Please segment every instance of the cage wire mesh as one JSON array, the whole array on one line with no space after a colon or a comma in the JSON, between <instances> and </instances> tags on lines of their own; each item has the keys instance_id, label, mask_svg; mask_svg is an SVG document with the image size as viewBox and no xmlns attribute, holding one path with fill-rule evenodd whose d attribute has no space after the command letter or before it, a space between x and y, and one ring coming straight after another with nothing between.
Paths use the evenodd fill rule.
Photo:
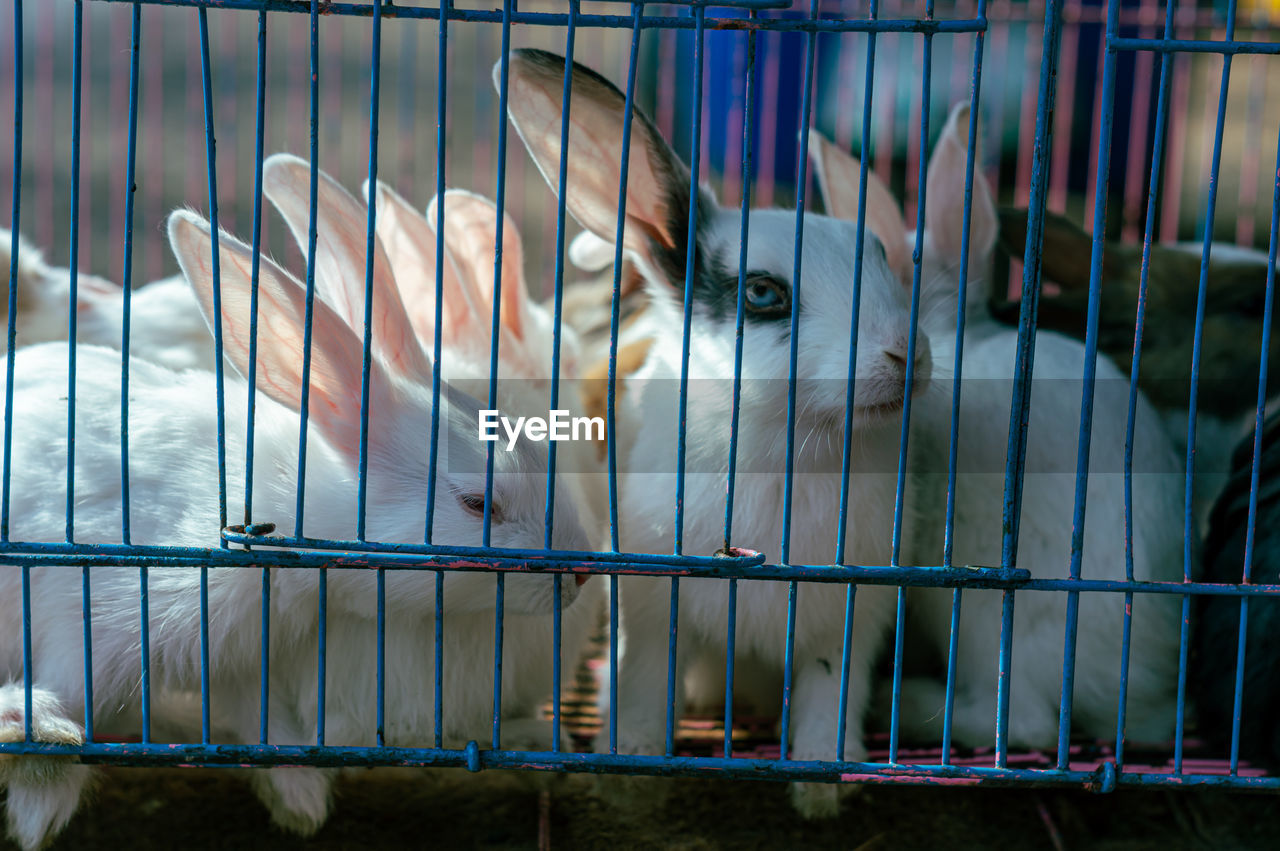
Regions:
<instances>
[{"instance_id":1,"label":"cage wire mesh","mask_svg":"<svg viewBox=\"0 0 1280 851\"><path fill-rule=\"evenodd\" d=\"M564 52L571 19L574 59L625 89L635 55L634 101L729 211L742 204L746 177L753 207L832 209L803 158L805 122L845 152L853 152L901 203L905 223L920 222L921 177L955 104L969 101L980 64L981 145L973 170L1002 207L1025 208L1026 257L1040 261L1040 205L1083 228L1132 245L1217 241L1266 253L1243 312L1269 324L1273 284L1280 90L1273 73L1275 4L1120 2L845 2L644 4L528 2L495 10L483 3L311 4L303 2L10 2L16 26L7 29L0 112L21 119L0 143L0 191L20 217L20 231L53 267L75 263L80 274L143 285L178 271L162 229L170 210L186 205L210 214L210 182L215 180L217 226L244 237L260 226L263 256L294 255L290 231L255 205L258 153L319 151L318 167L349 189L370 177L371 108L376 105L377 173L422 213L441 184L499 198L523 236L523 268L537 300L573 286L557 251L580 230L509 127L490 77L509 47ZM578 547L558 556L532 546L517 552L456 550L333 535L232 527L219 553L158 538L139 551L110 550L68 535L65 546L9 535L7 470L5 548L28 594L28 570L49 563L306 568L349 566L534 570L612 574L640 571L673 578L670 665L651 686L667 695L666 753L617 753L617 590L581 671L554 669L563 697L542 707L557 726L546 748L503 750L500 733L502 686L495 687L492 742L479 730L465 746L446 743L439 718L444 695L436 667L434 736L387 745L382 696L384 574L378 570L378 713L375 741L326 742L322 709L315 748L269 736L263 670L261 742L221 741L208 704L208 637L195 685L182 696L201 702L198 744L155 746L144 664L142 720L70 745L32 738L30 601L21 604L26 623L3 627L19 658L5 673L25 686L26 741L0 744L6 753L77 753L98 761L346 765L398 764L677 774L706 772L796 780L1081 785L1216 785L1275 789L1280 780L1240 757L1239 711L1224 710L1228 745L1201 749L1187 692L1192 597L1172 586L1088 577L1064 552L1052 571L1028 573L1010 560L1007 522L1004 560L984 568L903 567L896 562L888 569L788 564L786 547L738 528L733 542L765 552L687 553L645 560ZM1063 698L1060 738L1035 748L1009 747L1009 729L1019 723L1005 680L1016 588L1053 597L1072 614L1082 593L1125 595L1124 639L1113 666L1128 665L1130 610L1163 593L1181 602L1175 740L1125 751L1123 698L1112 737L1070 738L1071 697ZM866 760L787 758L797 583L803 579L842 580L825 588L898 587L898 621L879 675L892 684L893 709L868 730ZM991 746L952 747L949 728L938 742L899 742L905 587L1003 588L1000 712ZM790 581L783 719L719 707L681 717L675 706L676 579L680 574L719 575L733 601L740 577ZM1107 338L1103 241L1086 238L1076 264L1086 267L1077 326L1066 330L1129 369L1123 345ZM1201 535L1187 496L1183 588L1266 613L1275 585L1198 585ZM1232 478L1252 525L1266 506L1269 467L1253 474L1245 467L1187 471L1187 489ZM1006 245L995 275L1008 275L1007 320L1018 324L1019 299L1038 294L1038 269L1024 270L1022 236ZM1010 381L1013 404L1005 485L1016 518L1026 439L1024 382ZM1232 410L1262 428L1268 328L1262 328L1262 361L1233 374L1245 401ZM1205 388L1219 382L1202 293L1181 328L1205 363ZM1086 436L1095 402L1091 366L1071 384ZM1016 369L1029 369L1033 300L1021 308ZM1234 705L1247 678L1242 640L1239 655L1220 662L1234 674ZM1120 395L1100 392L1095 405L1134 405L1127 374ZM1057 279L1044 249L1048 299L1071 282ZM209 600L204 588L186 603L207 624ZM1075 616L1069 613L1065 667L1075 662ZM310 138L313 55L317 59L315 141ZM440 647L441 616L418 636ZM1139 302L1129 301L1125 333L1131 346ZM492 648L466 664L500 666ZM1188 420L1173 418L1171 428L1186 446ZM221 711L258 713L257 692L242 706ZM79 113L72 110L75 69L80 68ZM849 628L845 625L842 675L848 678ZM311 686L326 701L323 667ZM216 134L216 179L206 155ZM1228 450L1240 434L1211 436ZM1152 316L1147 335L1167 334ZM1076 474L1074 457L1056 472ZM990 427L1004 435L1001 410ZM444 588L436 572L436 612Z\"/></svg>"}]
</instances>

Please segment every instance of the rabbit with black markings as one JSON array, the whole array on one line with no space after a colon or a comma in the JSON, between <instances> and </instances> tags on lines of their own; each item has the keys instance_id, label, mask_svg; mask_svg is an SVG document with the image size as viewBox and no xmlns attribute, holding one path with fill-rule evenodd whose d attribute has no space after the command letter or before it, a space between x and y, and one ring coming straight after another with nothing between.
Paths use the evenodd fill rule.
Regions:
<instances>
[{"instance_id":1,"label":"rabbit with black markings","mask_svg":"<svg viewBox=\"0 0 1280 851\"><path fill-rule=\"evenodd\" d=\"M690 199L690 172L638 109L633 117L623 245L643 275L659 333L642 368L626 382L627 428L635 440L622 472L619 520L624 551L670 553L674 538L676 426L682 338L681 306L687 254L695 252L682 552L708 556L723 547L739 257L739 211L721 208L707 190ZM809 564L831 563L836 555L842 440L853 311L849 264L855 227L832 218L805 215L802 288L794 281L794 211L753 210L746 282L746 317L737 486L733 523L735 543L759 549L775 547L783 534L789 336L793 311L799 311L797 429L790 561ZM865 256L858 339L848 560L864 564L888 564L898 440L904 395L910 318L908 292L890 272L882 247L870 236ZM862 721L870 667L893 613L894 589L869 586L858 589L847 718L838 719L845 596L827 585L799 583L789 758L807 760L836 758L836 728L843 722L848 735L847 758L863 758ZM625 753L661 753L664 735L669 609L667 580L623 576L620 597L623 636L618 685L618 747ZM573 67L567 206L578 222L604 240L614 240L625 98L615 87L587 68ZM510 118L550 186L558 187L564 58L540 51L516 49L510 56ZM772 679L781 694L788 584L742 581L737 596L739 677ZM697 658L710 655L724 666L728 582L687 579L681 584L676 716L681 714L685 694L682 675ZM805 816L831 816L838 806L838 786L796 784L792 800ZM916 347L916 388L929 384L929 342L921 336ZM686 244L692 199L697 243Z\"/></svg>"},{"instance_id":2,"label":"rabbit with black markings","mask_svg":"<svg viewBox=\"0 0 1280 851\"><path fill-rule=\"evenodd\" d=\"M988 297L997 219L990 191L979 173L973 180L967 308L960 396L953 564L1001 564L1003 481L1017 332L995 321L981 309ZM1085 350L1080 343L1049 330L1036 334L1019 540L1014 563L1038 578L1066 578L1072 552L1076 454ZM932 154L927 174L922 284L944 309L922 312L940 369L953 366L958 272L962 246L969 107L954 109ZM1098 355L1081 572L1084 579L1125 579L1126 509L1122 465L1128 408L1128 380L1110 360ZM1067 603L1062 593L1022 592L1015 596L1008 731L1011 746L1050 747L1057 741ZM1133 463L1133 578L1172 581L1182 578L1181 465L1150 404L1139 396ZM1173 731L1180 621L1178 601L1168 595L1145 595L1134 603L1127 695L1127 735L1132 741L1162 741ZM1072 721L1075 729L1093 737L1113 737L1117 718L1124 597L1114 593L1084 593L1080 597ZM994 742L1002 594L994 591L965 591L961 608L953 734L959 744L980 745ZM918 518L910 554L917 564L940 564L952 400L949 390L925 395L912 419L912 485ZM902 729L907 738L940 741L945 693L940 680L922 677L903 684ZM908 595L913 634L923 637L939 664L946 666L953 592L943 589L912 589ZM857 174L857 161L828 144L810 148L842 165L818 170L825 198L849 210L856 201L857 181L832 177ZM876 210L883 219L896 215L896 205Z\"/></svg>"},{"instance_id":3,"label":"rabbit with black markings","mask_svg":"<svg viewBox=\"0 0 1280 851\"><path fill-rule=\"evenodd\" d=\"M218 546L219 537L213 374L200 371L177 372L136 359L130 363L131 543ZM409 543L422 541L429 468L424 448L432 422L431 391L419 378L430 368L393 289L379 283L373 295L374 357L369 367L367 536L372 540ZM340 540L354 534L362 358L361 337L321 299L314 300L306 487L306 533ZM258 517L291 528L296 501L305 288L294 278L264 257L260 261L254 506ZM20 350L15 357L11 534L15 540L52 541L64 536L66 345L53 343ZM80 576L60 566L30 569L35 731L38 741L78 742L84 689ZM368 745L375 741L376 576L366 569L329 569L326 743ZM429 574L396 570L386 572L386 740L389 745L430 745L434 731L434 641L435 581ZM119 352L82 345L78 363L76 539L80 543L120 541ZM495 578L480 573L446 572L443 735L450 746L489 736L492 720ZM209 569L211 692L220 735L242 742L258 741L261 577L256 570ZM317 582L313 571L272 570L269 742L308 745L316 739ZM548 745L549 726L533 716L551 684L553 583L551 576L515 573L507 578L502 711L509 745ZM96 567L93 573L94 702L100 730L132 724L139 704L139 587L136 567ZM478 402L446 386L438 411L443 434L435 480L434 542L480 545L485 496L484 453L477 437ZM178 211L169 220L169 240L207 318L222 322L226 356L241 375L249 369L251 248L220 233L222 317L214 316L210 226L192 213ZM157 693L198 690L200 679L198 569L153 567L149 576L151 685ZM24 848L36 848L70 819L88 775L88 766L31 756L0 756L0 786L8 787L8 833ZM520 448L494 458L492 544L500 547L541 548L546 464L540 454ZM319 828L329 812L332 769L286 768L252 773L253 783L278 824L305 834ZM0 566L0 669L9 682L0 689L0 742L21 739L24 724L20 570ZM226 449L232 459L244 451L245 383L229 375L226 402ZM556 547L579 550L589 543L568 499L556 499ZM332 274L364 278L364 265L343 261L318 269L330 292ZM560 584L566 622L588 614L572 605L579 585L567 580ZM240 500L243 483L229 466L228 501Z\"/></svg>"}]
</instances>

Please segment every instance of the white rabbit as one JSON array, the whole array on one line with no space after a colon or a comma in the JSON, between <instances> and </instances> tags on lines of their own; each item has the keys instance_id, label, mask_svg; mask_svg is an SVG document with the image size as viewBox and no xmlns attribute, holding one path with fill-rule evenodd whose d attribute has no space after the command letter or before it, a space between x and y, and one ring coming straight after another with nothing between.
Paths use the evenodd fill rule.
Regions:
<instances>
[{"instance_id":1,"label":"white rabbit","mask_svg":"<svg viewBox=\"0 0 1280 851\"><path fill-rule=\"evenodd\" d=\"M130 366L131 543L218 546L213 374L201 371L177 372L135 359ZM370 540L407 543L423 540L432 393L413 369L428 365L393 290L379 284L374 300L375 355L369 367L367 534ZM304 533L341 540L354 533L356 468L360 440L361 340L336 312L314 300ZM305 294L298 281L262 257L259 296L254 508L257 516L291 530L294 520ZM64 524L66 345L48 344L15 352L12 538L29 541L63 540ZM41 741L76 741L84 690L79 572L41 566L30 570L35 732ZM375 575L371 570L329 569L326 743L371 745L375 742ZM433 735L435 581L428 573L395 570L386 572L386 744L429 746ZM443 736L450 745L489 737L492 719L495 583L491 575L449 570L445 580ZM86 345L79 350L76 541L86 543L120 541L119 353ZM209 569L211 693L221 732L240 742L257 742L259 709L260 576L257 570ZM269 742L307 745L316 739L317 576L311 570L272 570ZM550 744L534 712L551 685L553 577L516 573L506 578L503 708L509 745ZM139 706L139 583L135 567L98 567L93 571L94 703L102 727L128 722ZM483 449L477 438L477 401L446 387L438 408L442 434L435 486L434 542L480 545L485 496ZM199 689L198 569L151 567L150 586L151 688L161 694ZM25 848L35 848L71 817L88 768L47 757L0 756L0 785L7 786L9 834ZM494 547L541 548L545 465L541 454L518 448L495 458L491 512ZM254 784L278 823L303 833L319 828L329 811L332 769L295 768L253 772ZM20 570L0 566L0 670L11 681L0 689L0 742L22 738L23 709ZM222 314L227 358L242 375L248 368L251 249L224 233L220 235ZM179 210L169 220L169 240L205 314L213 321L210 228L199 216ZM230 459L244 453L245 383L228 377L225 436ZM588 543L568 499L557 499L556 548L583 549ZM363 266L340 262L320 273L363 277ZM239 499L244 485L231 464L227 498ZM572 603L579 585L565 579L560 601ZM573 605L563 611L566 623L591 614Z\"/></svg>"},{"instance_id":2,"label":"white rabbit","mask_svg":"<svg viewBox=\"0 0 1280 851\"><path fill-rule=\"evenodd\" d=\"M687 251L695 251L682 552L708 556L723 547L739 256L739 211L722 209L706 190L696 198L696 244L687 246L690 173L639 110L632 123L624 246L643 273L660 336L626 390L635 441L622 478L621 538L624 551L670 552L674 540L676 427L682 336L681 308ZM777 556L783 527L789 337L792 310L800 310L795 467L790 562L825 565L835 561L843 429L853 310L850 263L855 226L829 217L805 215L802 297L793 283L795 213L782 210L752 211L746 283L746 323L733 542ZM907 291L892 274L875 236L867 236L858 332L848 563L889 563L901 413L904 397L910 317ZM872 663L893 613L895 589L866 585L857 591L847 718L838 719L844 590L823 584L799 583L789 757L802 760L835 759L837 726L845 723L848 759L863 759L862 722ZM670 586L665 579L623 577L620 598L624 642L619 673L617 714L619 751L660 753L664 739ZM606 241L615 238L624 99L616 87L579 65L573 75L569 139L568 208L579 222ZM564 58L540 51L516 49L509 58L510 117L549 185L558 187ZM788 584L783 582L739 582L737 616L740 677L772 676L780 694L786 634ZM728 583L722 580L685 580L680 587L678 668L682 674L696 658L712 653L723 667ZM838 786L796 784L792 798L805 816L830 815L836 810ZM916 388L929 384L929 342L921 335L916 344ZM675 716L683 710L684 682L677 676Z\"/></svg>"},{"instance_id":3,"label":"white rabbit","mask_svg":"<svg viewBox=\"0 0 1280 851\"><path fill-rule=\"evenodd\" d=\"M495 209L487 199L458 189L446 193L446 209L441 374L451 387L476 399L487 399L491 326ZM549 407L552 317L529 299L523 272L520 234L508 216L505 225L498 406L509 416L546 416ZM398 294L406 323L396 334L411 333L419 343L412 351L430 350L434 344L435 236L424 218L383 183L377 183L374 293ZM317 175L316 289L356 330L362 329L367 208L322 170ZM587 531L589 547L598 543L601 522L598 492L606 483L588 443L561 442L557 459L556 494L571 498L577 520ZM310 163L289 154L276 154L264 161L263 193L281 213L302 252L306 252L310 214ZM561 651L571 673L580 660L595 622L589 614L564 621ZM564 329L560 407L577 411L573 375L576 370L574 332ZM603 582L585 583L576 608L593 614L602 604ZM432 371L426 362L404 366L429 391ZM359 275L324 273L347 268L360 269ZM558 525L561 499L557 499L553 528ZM381 331L374 334L374 342L391 337ZM532 449L545 457L545 446ZM495 457L506 451L495 447Z\"/></svg>"},{"instance_id":4,"label":"white rabbit","mask_svg":"<svg viewBox=\"0 0 1280 851\"><path fill-rule=\"evenodd\" d=\"M959 473L956 480L953 564L997 565L1001 559L1003 482L1017 330L996 322L986 310L997 224L991 192L979 173L973 180L969 285L959 409ZM1041 329L1036 337L1017 563L1036 578L1068 578L1071 553L1077 442L1085 349L1078 341ZM930 159L927 180L922 283L943 308L924 313L939 370L951 370L955 345L955 310L963 221L969 109L961 104L952 113ZM1015 595L1008 733L1011 746L1053 747L1058 732L1067 600L1062 592L1022 592ZM1124 579L1125 512L1122 467L1130 382L1105 355L1098 353L1081 575L1086 579ZM1182 467L1149 402L1139 396L1133 462L1133 567L1136 580L1179 580L1182 574ZM1127 734L1132 741L1164 741L1174 728L1180 601L1168 595L1136 595L1129 662ZM1072 721L1075 730L1095 738L1116 735L1124 595L1083 591L1080 596ZM994 742L1001 592L965 591L961 608L953 735L958 744L980 745ZM948 389L924 398L912 423L915 497L920 520L911 555L920 564L941 564L951 393ZM944 695L940 681L921 679L903 684L903 735L937 742L941 737ZM953 594L941 589L911 589L908 606L915 628L945 667ZM819 140L810 150L827 162L817 170L827 202L845 211L857 198L857 161ZM895 203L879 214L898 215Z\"/></svg>"},{"instance_id":5,"label":"white rabbit","mask_svg":"<svg viewBox=\"0 0 1280 851\"><path fill-rule=\"evenodd\" d=\"M134 289L131 296L130 355L175 369L213 368L213 341L188 284L177 274ZM39 251L21 239L19 243L18 290L17 346L67 339L71 275L68 269L48 266ZM77 339L81 342L118 348L122 347L124 288L101 277L82 273L77 276ZM0 229L0 274L6 281L9 261L10 233ZM0 326L5 320L6 300L0 311Z\"/></svg>"},{"instance_id":6,"label":"white rabbit","mask_svg":"<svg viewBox=\"0 0 1280 851\"><path fill-rule=\"evenodd\" d=\"M444 259L442 281L441 376L479 399L487 399L490 368L497 212L494 204L483 196L456 189L444 192ZM503 215L503 258L498 360L497 404L504 416L546 416L550 407L554 331L553 305L533 301L523 271L523 248L518 227L508 214ZM431 201L425 217L385 183L376 183L377 232L387 251L394 277L410 319L424 347L431 349L435 336L436 223L438 198ZM591 431L589 440L560 442L557 449L557 470L570 485L581 518L596 546L606 541L607 481L596 452L604 438L599 431ZM575 417L587 412L581 396L579 339L567 321L562 321L558 408ZM296 219L300 209L284 213L287 219ZM587 593L597 594L596 582ZM281 210L288 202L280 195Z\"/></svg>"}]
</instances>

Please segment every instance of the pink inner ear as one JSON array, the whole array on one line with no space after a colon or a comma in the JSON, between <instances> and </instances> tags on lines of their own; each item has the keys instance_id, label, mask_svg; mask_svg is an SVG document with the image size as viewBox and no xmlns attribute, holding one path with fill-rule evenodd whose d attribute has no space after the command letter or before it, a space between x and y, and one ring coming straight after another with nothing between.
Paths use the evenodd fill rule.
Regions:
<instances>
[{"instance_id":1,"label":"pink inner ear","mask_svg":"<svg viewBox=\"0 0 1280 851\"><path fill-rule=\"evenodd\" d=\"M570 113L569 152L565 191L566 206L583 226L611 242L615 237L622 142L624 102L618 92L604 89L598 81L579 73L574 75L574 91ZM523 61L514 61L510 72L511 116L526 145L553 191L559 191L559 173L562 76L547 75ZM644 121L633 117L626 207L627 223L623 246L636 253L648 254L650 239L670 250L682 236L668 233L669 213L664 181L655 173L653 159L665 156L665 142L654 137Z\"/></svg>"},{"instance_id":2,"label":"pink inner ear","mask_svg":"<svg viewBox=\"0 0 1280 851\"><path fill-rule=\"evenodd\" d=\"M449 251L467 271L462 275L470 291L475 327L472 334L482 334L487 338L492 320L497 212L493 204L483 197L460 191L451 191L445 194L445 228ZM528 297L523 272L523 249L518 229L510 215L503 215L503 229L502 284L500 322L503 329L515 340L523 339Z\"/></svg>"},{"instance_id":3,"label":"pink inner ear","mask_svg":"<svg viewBox=\"0 0 1280 851\"><path fill-rule=\"evenodd\" d=\"M523 253L522 242L516 224L509 214L504 214L502 289L502 309L500 320L503 327L517 340L523 339L528 297L527 286L523 272Z\"/></svg>"},{"instance_id":4,"label":"pink inner ear","mask_svg":"<svg viewBox=\"0 0 1280 851\"><path fill-rule=\"evenodd\" d=\"M396 287L415 335L424 347L432 347L435 333L435 281L436 275L435 234L420 214L385 184L378 182L375 189L377 208L376 230L391 265ZM446 274L452 274L451 269L446 268Z\"/></svg>"},{"instance_id":5,"label":"pink inner ear","mask_svg":"<svg viewBox=\"0 0 1280 851\"><path fill-rule=\"evenodd\" d=\"M927 179L926 228L935 250L946 257L959 259L963 243L964 211L964 186L967 167L970 111L968 105L961 103L954 108L929 160ZM990 190L982 176L980 134L975 144L973 190L970 212L970 264L983 262L994 246L998 226Z\"/></svg>"},{"instance_id":6,"label":"pink inner ear","mask_svg":"<svg viewBox=\"0 0 1280 851\"><path fill-rule=\"evenodd\" d=\"M822 189L830 216L857 223L859 190L861 180L861 164L859 159L833 145L816 131L810 130L809 149L818 181ZM889 191L872 172L868 169L865 208L865 225L882 243L890 269L901 279L910 280L911 265L906 243L906 231L897 202Z\"/></svg>"}]
</instances>

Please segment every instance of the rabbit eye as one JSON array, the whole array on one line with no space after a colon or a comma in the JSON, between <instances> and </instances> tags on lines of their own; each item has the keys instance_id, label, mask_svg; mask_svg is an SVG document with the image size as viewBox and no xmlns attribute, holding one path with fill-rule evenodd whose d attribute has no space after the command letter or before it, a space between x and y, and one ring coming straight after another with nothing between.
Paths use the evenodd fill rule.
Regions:
<instances>
[{"instance_id":1,"label":"rabbit eye","mask_svg":"<svg viewBox=\"0 0 1280 851\"><path fill-rule=\"evenodd\" d=\"M748 312L757 317L764 318L777 318L789 315L791 311L791 295L789 287L775 278L761 275L749 277L745 283L745 305Z\"/></svg>"},{"instance_id":2,"label":"rabbit eye","mask_svg":"<svg viewBox=\"0 0 1280 851\"><path fill-rule=\"evenodd\" d=\"M484 493L465 493L458 496L459 501L467 512L479 518L483 518L486 503ZM491 522L499 522L501 518L501 511L495 501L490 511Z\"/></svg>"}]
</instances>

